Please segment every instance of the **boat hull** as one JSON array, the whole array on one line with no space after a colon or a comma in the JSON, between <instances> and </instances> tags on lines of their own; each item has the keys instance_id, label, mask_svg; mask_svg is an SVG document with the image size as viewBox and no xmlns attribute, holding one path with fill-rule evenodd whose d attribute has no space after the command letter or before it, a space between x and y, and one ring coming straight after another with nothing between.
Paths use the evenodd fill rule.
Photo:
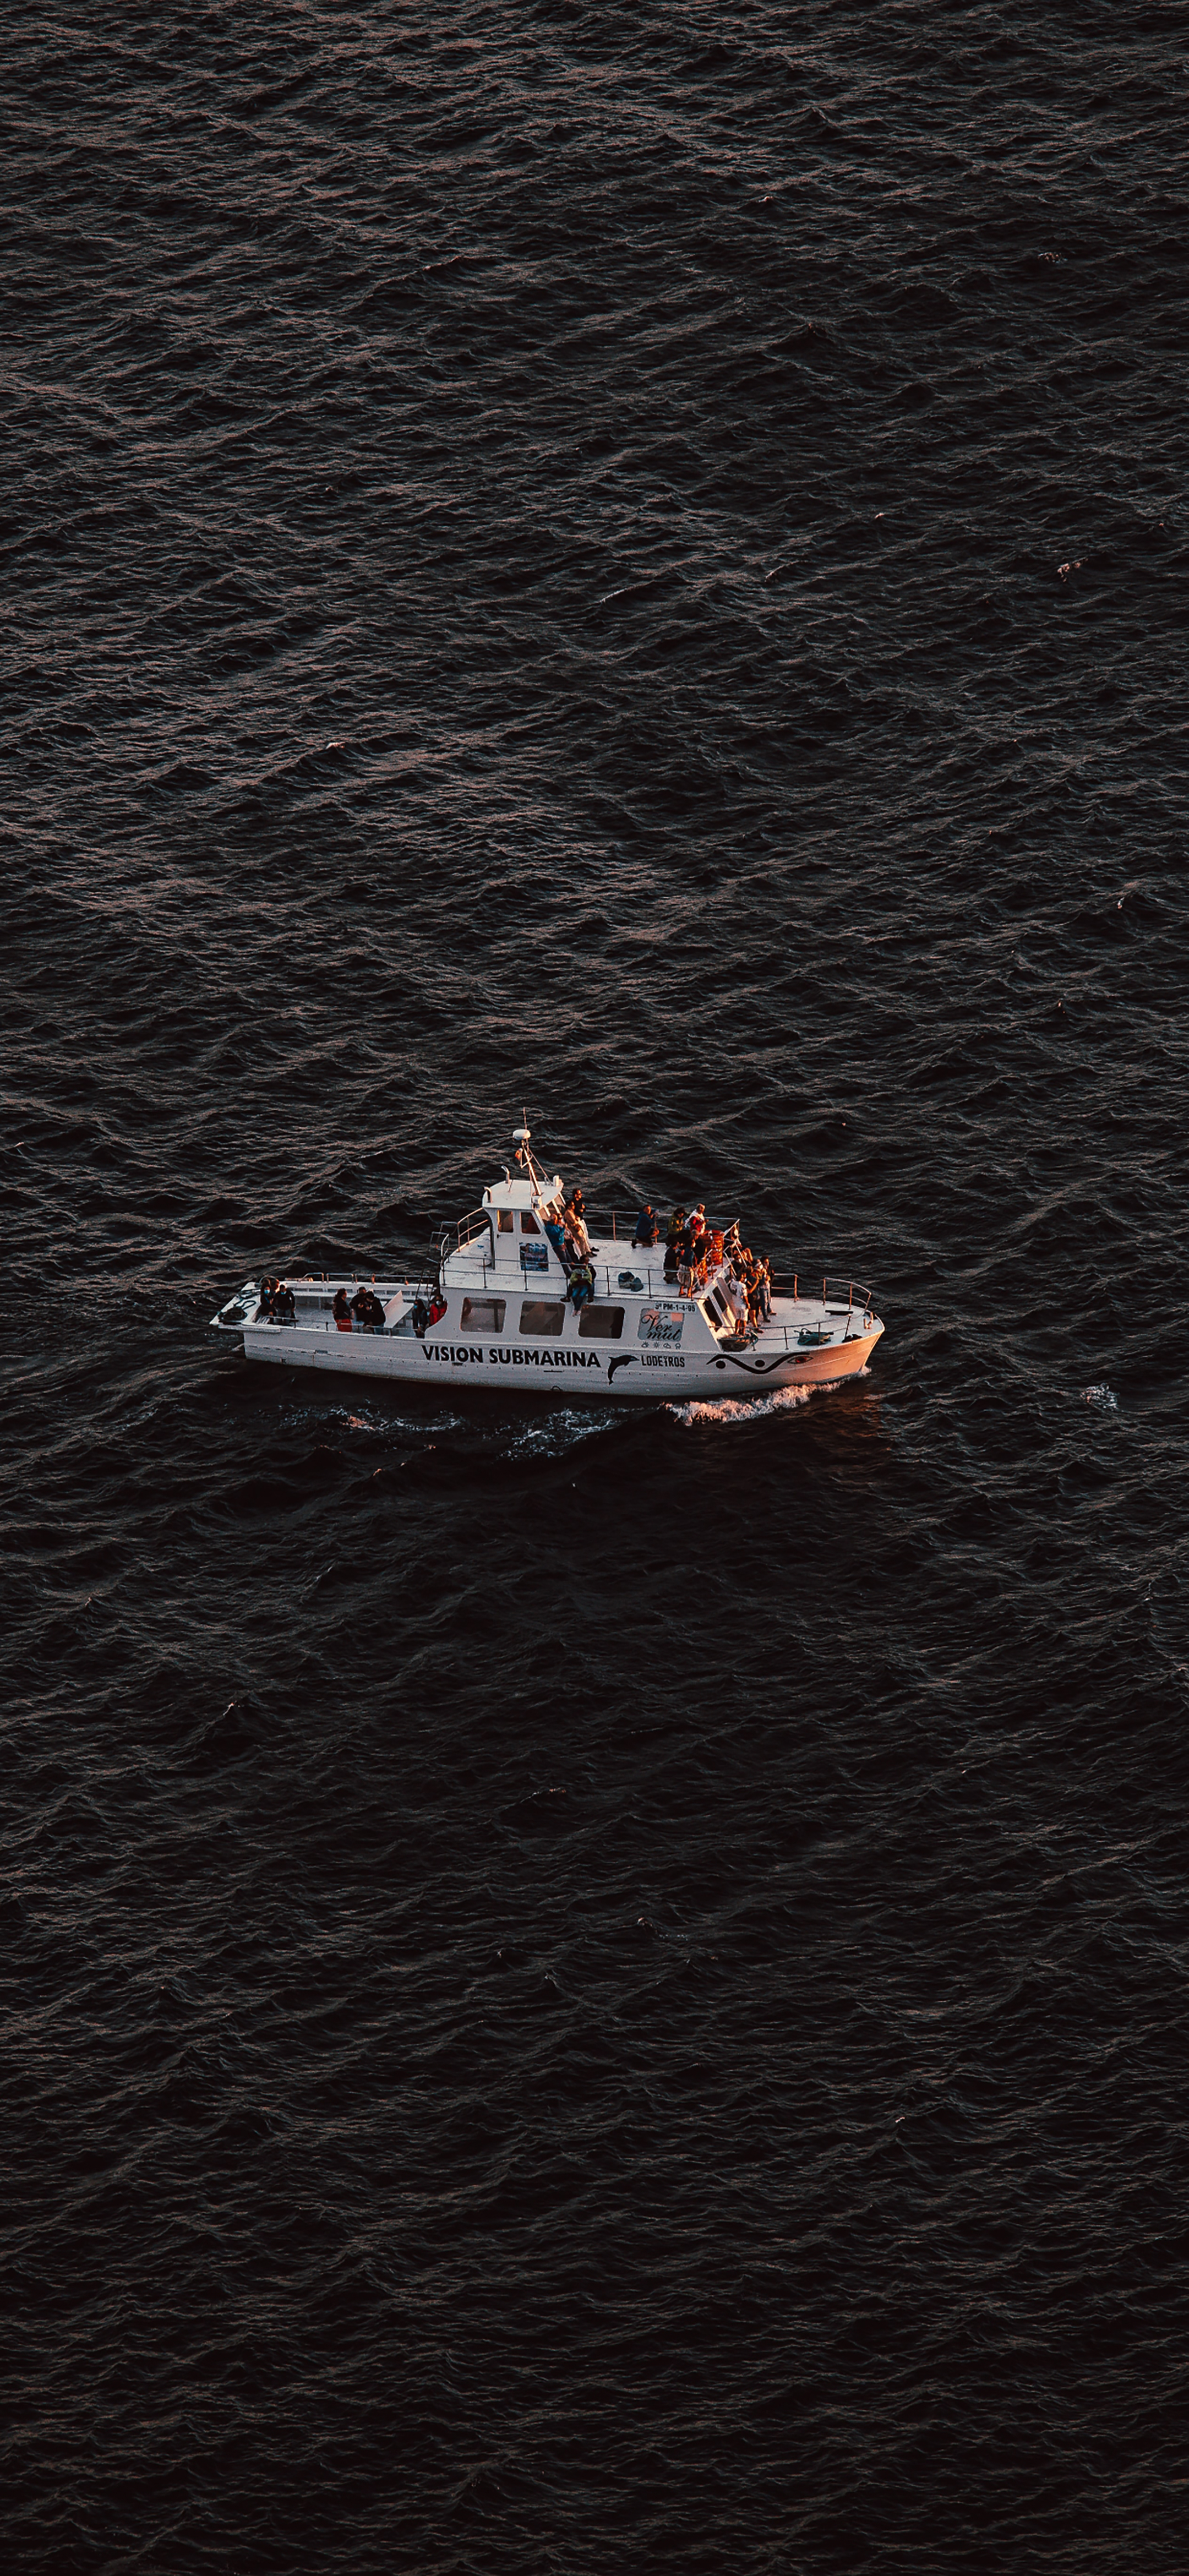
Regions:
<instances>
[{"instance_id":1,"label":"boat hull","mask_svg":"<svg viewBox=\"0 0 1189 2576\"><path fill-rule=\"evenodd\" d=\"M457 1336L408 1337L328 1334L324 1331L261 1325L243 1331L244 1356L267 1365L307 1370L321 1378L345 1378L455 1392L469 1389L619 1403L750 1397L791 1387L832 1384L861 1372L881 1335L882 1325L824 1348L767 1355L760 1344L736 1352L630 1352L566 1346L549 1350L460 1340Z\"/></svg>"}]
</instances>

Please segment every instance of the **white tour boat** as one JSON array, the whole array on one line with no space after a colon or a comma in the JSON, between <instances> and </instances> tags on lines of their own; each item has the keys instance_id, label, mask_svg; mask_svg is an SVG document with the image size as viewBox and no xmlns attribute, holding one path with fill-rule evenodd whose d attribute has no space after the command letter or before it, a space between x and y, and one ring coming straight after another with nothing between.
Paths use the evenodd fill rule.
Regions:
<instances>
[{"instance_id":1,"label":"white tour boat","mask_svg":"<svg viewBox=\"0 0 1189 2576\"><path fill-rule=\"evenodd\" d=\"M457 1224L438 1230L421 1276L392 1280L289 1275L268 1294L249 1280L210 1321L220 1333L236 1335L248 1358L337 1376L585 1397L646 1400L747 1395L797 1385L832 1383L862 1370L884 1329L860 1283L773 1276L768 1313L743 1322L728 1240L721 1260L700 1263L677 1278L666 1270L665 1244L636 1245L636 1216L584 1221L568 1219L561 1179L539 1169L524 1125L514 1132L516 1170L485 1190L482 1205Z\"/></svg>"}]
</instances>

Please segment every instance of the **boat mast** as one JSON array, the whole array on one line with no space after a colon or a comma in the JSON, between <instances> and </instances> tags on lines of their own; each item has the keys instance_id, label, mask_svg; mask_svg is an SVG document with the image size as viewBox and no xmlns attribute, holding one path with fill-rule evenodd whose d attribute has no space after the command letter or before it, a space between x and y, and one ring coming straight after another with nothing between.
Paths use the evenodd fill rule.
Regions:
<instances>
[{"instance_id":1,"label":"boat mast","mask_svg":"<svg viewBox=\"0 0 1189 2576\"><path fill-rule=\"evenodd\" d=\"M527 1121L527 1110L522 1107L522 1125L513 1131L513 1141L517 1148L515 1158L517 1164L527 1171L539 1199L546 1200L553 1194L531 1151L530 1142L530 1131Z\"/></svg>"}]
</instances>

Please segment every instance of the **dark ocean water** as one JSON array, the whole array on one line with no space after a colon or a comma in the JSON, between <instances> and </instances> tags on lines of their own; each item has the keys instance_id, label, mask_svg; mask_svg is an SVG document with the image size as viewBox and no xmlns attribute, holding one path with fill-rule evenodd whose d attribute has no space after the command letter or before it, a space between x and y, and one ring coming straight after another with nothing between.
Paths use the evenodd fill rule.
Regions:
<instances>
[{"instance_id":1,"label":"dark ocean water","mask_svg":"<svg viewBox=\"0 0 1189 2576\"><path fill-rule=\"evenodd\" d=\"M1174 8L892 5L9 11L3 50L3 1199L9 1327L3 1363L3 2564L13 2570L579 2576L638 2571L1138 2576L1184 2567L1189 2224L1184 1253L1188 21ZM542 1152L599 1204L728 1199L779 1261L873 1278L887 1332L866 1378L806 1402L629 1414L278 1386L208 1339L204 1320L249 1270L400 1262L497 1171L524 1102Z\"/></svg>"}]
</instances>

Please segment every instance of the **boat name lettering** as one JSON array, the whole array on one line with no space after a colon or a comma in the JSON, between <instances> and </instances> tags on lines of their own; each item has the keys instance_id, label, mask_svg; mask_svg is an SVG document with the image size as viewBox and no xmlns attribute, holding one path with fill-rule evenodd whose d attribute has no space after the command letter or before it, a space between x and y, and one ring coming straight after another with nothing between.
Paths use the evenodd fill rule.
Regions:
<instances>
[{"instance_id":1,"label":"boat name lettering","mask_svg":"<svg viewBox=\"0 0 1189 2576\"><path fill-rule=\"evenodd\" d=\"M563 1347L523 1348L516 1345L487 1347L447 1344L429 1344L424 1341L421 1345L426 1361L459 1366L484 1363L550 1369L564 1368L601 1369L603 1364L597 1353Z\"/></svg>"}]
</instances>

